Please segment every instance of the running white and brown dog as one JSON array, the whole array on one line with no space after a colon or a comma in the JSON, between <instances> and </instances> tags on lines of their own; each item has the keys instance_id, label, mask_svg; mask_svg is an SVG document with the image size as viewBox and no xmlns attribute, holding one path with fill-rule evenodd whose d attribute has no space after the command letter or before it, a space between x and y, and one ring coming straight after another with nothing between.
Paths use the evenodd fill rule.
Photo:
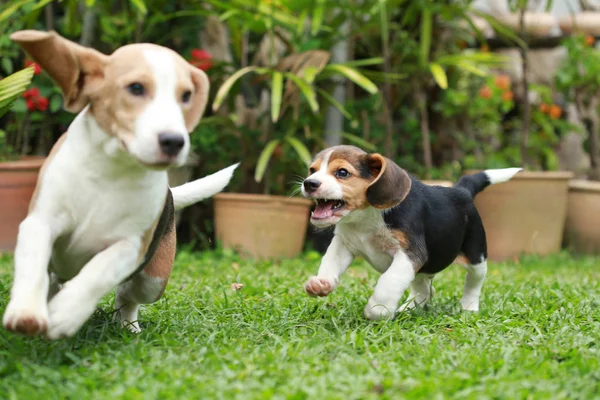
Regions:
<instances>
[{"instance_id":1,"label":"running white and brown dog","mask_svg":"<svg viewBox=\"0 0 600 400\"><path fill-rule=\"evenodd\" d=\"M122 47L109 56L69 41L52 32L21 31L10 35L59 85L64 95L66 109L78 114L66 133L59 139L41 170L27 218L21 223L14 257L15 272L10 301L4 314L3 323L7 330L31 335L42 334L52 339L73 335L91 315L102 297L116 287L116 306L120 322L134 331L139 333L138 312L140 304L151 303L161 298L170 275L175 255L176 243L174 212L219 192L229 183L236 165L199 180L171 189L168 185L167 168L183 165L190 149L189 134L198 124L206 106L209 89L208 77L170 49L150 44L135 44Z\"/></svg>"},{"instance_id":2,"label":"running white and brown dog","mask_svg":"<svg viewBox=\"0 0 600 400\"><path fill-rule=\"evenodd\" d=\"M305 285L305 289L310 296L328 296L338 284L340 276L347 268L355 256L363 256L381 275L364 310L367 319L393 318L398 308L398 303L406 289L410 287L410 298L399 310L426 304L433 293L432 280L434 275L451 265L460 254L468 260L466 280L461 305L464 310L478 311L480 294L487 269L487 252L485 231L480 217L473 203L474 196L489 185L508 181L522 169L516 168L490 170L462 177L453 188L425 185L390 160L378 154L369 154L354 146L336 146L320 152L311 164L309 175L303 182L302 192L305 197L314 199L317 203L310 222L317 227L335 226L334 236L321 262L317 276L311 277Z\"/></svg>"}]
</instances>

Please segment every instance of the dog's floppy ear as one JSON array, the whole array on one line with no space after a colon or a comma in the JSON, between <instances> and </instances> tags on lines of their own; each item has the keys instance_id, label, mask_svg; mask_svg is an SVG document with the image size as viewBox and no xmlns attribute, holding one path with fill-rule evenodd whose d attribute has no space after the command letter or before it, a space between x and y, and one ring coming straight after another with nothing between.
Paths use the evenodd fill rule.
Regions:
<instances>
[{"instance_id":1,"label":"dog's floppy ear","mask_svg":"<svg viewBox=\"0 0 600 400\"><path fill-rule=\"evenodd\" d=\"M188 117L186 119L186 127L190 133L198 124L205 110L209 95L210 84L207 75L200 69L190 64L189 67L191 71L191 76L194 86L194 95Z\"/></svg>"},{"instance_id":2,"label":"dog's floppy ear","mask_svg":"<svg viewBox=\"0 0 600 400\"><path fill-rule=\"evenodd\" d=\"M24 49L52 78L61 87L65 100L65 109L72 112L80 112L89 102L89 95L102 86L104 75L104 67L108 59L107 56L95 50L81 46L62 37L56 33L31 30L23 30L11 34L10 38Z\"/></svg>"},{"instance_id":3,"label":"dog's floppy ear","mask_svg":"<svg viewBox=\"0 0 600 400\"><path fill-rule=\"evenodd\" d=\"M411 186L411 180L407 173L392 161L379 154L375 153L367 155L367 161L369 169L372 175L375 176L375 180L367 187L366 194L367 200L371 206L380 209L385 209L393 207L401 202L406 197L410 190Z\"/></svg>"}]
</instances>

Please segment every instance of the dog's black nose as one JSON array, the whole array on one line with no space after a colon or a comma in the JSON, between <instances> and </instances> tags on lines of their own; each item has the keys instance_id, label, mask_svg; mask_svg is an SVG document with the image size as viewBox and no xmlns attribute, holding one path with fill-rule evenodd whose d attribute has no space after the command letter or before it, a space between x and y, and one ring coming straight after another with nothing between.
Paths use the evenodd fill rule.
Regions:
<instances>
[{"instance_id":1,"label":"dog's black nose","mask_svg":"<svg viewBox=\"0 0 600 400\"><path fill-rule=\"evenodd\" d=\"M311 193L318 189L321 184L321 182L317 180L313 179L306 179L303 183L304 188L307 192Z\"/></svg>"},{"instance_id":2,"label":"dog's black nose","mask_svg":"<svg viewBox=\"0 0 600 400\"><path fill-rule=\"evenodd\" d=\"M185 144L185 139L183 135L176 133L167 132L158 134L158 139L161 150L168 156L176 156L181 150Z\"/></svg>"}]
</instances>

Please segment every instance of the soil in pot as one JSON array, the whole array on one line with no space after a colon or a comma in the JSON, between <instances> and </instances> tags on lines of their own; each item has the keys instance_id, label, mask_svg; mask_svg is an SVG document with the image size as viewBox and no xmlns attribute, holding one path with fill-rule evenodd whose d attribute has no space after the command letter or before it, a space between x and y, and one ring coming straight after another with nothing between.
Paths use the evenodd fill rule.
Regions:
<instances>
[{"instance_id":1,"label":"soil in pot","mask_svg":"<svg viewBox=\"0 0 600 400\"><path fill-rule=\"evenodd\" d=\"M600 254L600 222L597 218L600 214L600 182L595 182L583 180L572 180L569 184L568 207L565 229L565 242L568 248L578 253L589 254Z\"/></svg>"},{"instance_id":2,"label":"soil in pot","mask_svg":"<svg viewBox=\"0 0 600 400\"><path fill-rule=\"evenodd\" d=\"M39 171L45 159L42 157L29 157L16 161L4 162L0 163L0 252L12 252L15 248L19 224L24 220L27 215L30 201L36 186Z\"/></svg>"},{"instance_id":3,"label":"soil in pot","mask_svg":"<svg viewBox=\"0 0 600 400\"><path fill-rule=\"evenodd\" d=\"M260 259L267 259L290 258L299 255L303 248L309 219L309 212L313 202L306 199L281 196L243 194L231 193L220 193L214 197L215 219L215 231L217 239L223 247L238 250L242 255Z\"/></svg>"},{"instance_id":4,"label":"soil in pot","mask_svg":"<svg viewBox=\"0 0 600 400\"><path fill-rule=\"evenodd\" d=\"M508 182L490 186L476 196L474 202L482 218L486 233L489 259L497 261L506 260L526 254L537 254L544 255L560 252L567 208L568 183L574 174L567 172L520 172Z\"/></svg>"}]
</instances>

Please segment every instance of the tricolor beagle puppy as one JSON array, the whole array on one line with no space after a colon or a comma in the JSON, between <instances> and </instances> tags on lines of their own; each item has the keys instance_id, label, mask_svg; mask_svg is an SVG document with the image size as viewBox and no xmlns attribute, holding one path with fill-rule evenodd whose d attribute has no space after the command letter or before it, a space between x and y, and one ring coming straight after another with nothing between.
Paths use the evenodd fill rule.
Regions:
<instances>
[{"instance_id":1,"label":"tricolor beagle puppy","mask_svg":"<svg viewBox=\"0 0 600 400\"><path fill-rule=\"evenodd\" d=\"M522 169L516 168L489 170L464 177L452 188L429 186L412 177L392 161L378 154L369 154L354 146L337 146L325 150L318 154L310 167L309 177L303 182L302 192L305 197L315 199L317 203L310 222L317 227L335 226L334 236L323 258L317 274L306 282L305 289L310 296L328 296L338 284L340 275L345 271L355 256L362 256L378 271L382 273L364 310L367 319L380 319L394 316L403 293L410 286L410 298L399 310L426 304L433 293L432 280L434 275L453 263L457 256L462 255L468 260L466 281L461 302L463 310L478 311L480 293L487 269L487 255L485 231L480 217L473 203L474 196L489 185L507 181Z\"/></svg>"},{"instance_id":2,"label":"tricolor beagle puppy","mask_svg":"<svg viewBox=\"0 0 600 400\"><path fill-rule=\"evenodd\" d=\"M139 333L138 311L140 304L156 302L164 292L174 261L176 244L174 212L221 191L231 179L235 165L204 178L169 190L167 168L184 164L190 148L189 133L196 127L205 109L210 83L202 71L190 65L174 51L153 44L135 44L122 47L109 56L69 41L52 32L22 31L10 35L59 85L64 95L66 109L79 114L54 147L41 170L28 215L20 226L14 257L15 272L10 301L2 319L5 329L31 335L42 334L51 339L72 336L91 315L102 297L116 287L116 306L121 323Z\"/></svg>"}]
</instances>

